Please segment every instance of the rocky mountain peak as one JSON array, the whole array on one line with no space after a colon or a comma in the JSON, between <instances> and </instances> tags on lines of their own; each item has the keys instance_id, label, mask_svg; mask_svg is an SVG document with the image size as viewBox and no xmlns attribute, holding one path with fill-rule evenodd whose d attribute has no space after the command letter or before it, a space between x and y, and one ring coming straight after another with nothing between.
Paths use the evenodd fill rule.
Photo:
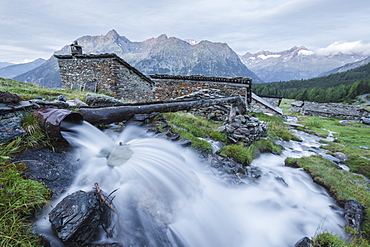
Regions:
<instances>
[{"instance_id":1,"label":"rocky mountain peak","mask_svg":"<svg viewBox=\"0 0 370 247\"><path fill-rule=\"evenodd\" d=\"M120 36L117 32L117 31L113 29L109 31L105 36L106 38L110 38L115 39L119 38Z\"/></svg>"},{"instance_id":2,"label":"rocky mountain peak","mask_svg":"<svg viewBox=\"0 0 370 247\"><path fill-rule=\"evenodd\" d=\"M160 34L162 35L158 36L157 40L160 41L167 40L168 38L169 37L165 34Z\"/></svg>"},{"instance_id":3,"label":"rocky mountain peak","mask_svg":"<svg viewBox=\"0 0 370 247\"><path fill-rule=\"evenodd\" d=\"M187 75L202 74L206 76L250 77L255 82L261 82L261 80L242 63L236 53L225 43L205 41L192 45L185 41L175 37L169 37L165 34L140 42L131 42L125 37L118 34L116 30L112 29L106 35L94 36L84 36L77 39L79 45L83 46L83 53L88 54L114 53L145 74L166 74ZM45 76L44 71L53 76L49 81L43 81L45 86L57 83L61 84L56 58L52 58L37 70L32 70L28 72L22 77L29 82L36 81L40 78ZM70 54L70 48L67 44L59 51L54 54ZM32 81L27 79L32 77Z\"/></svg>"}]
</instances>

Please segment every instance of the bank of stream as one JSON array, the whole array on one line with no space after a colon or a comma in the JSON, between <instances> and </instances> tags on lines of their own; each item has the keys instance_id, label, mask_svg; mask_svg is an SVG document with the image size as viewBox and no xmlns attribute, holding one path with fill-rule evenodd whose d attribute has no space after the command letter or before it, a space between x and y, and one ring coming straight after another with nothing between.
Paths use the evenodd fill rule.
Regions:
<instances>
[{"instance_id":1,"label":"bank of stream","mask_svg":"<svg viewBox=\"0 0 370 247\"><path fill-rule=\"evenodd\" d=\"M92 126L84 124L70 127L64 136L78 151L73 153L79 161L78 171L72 184L64 193L50 203L54 207L66 196L79 190L90 191L93 184L97 182L103 190L109 192L119 188L115 195L114 204L118 212L117 224L123 224L124 232L120 227L116 228L112 238L106 238L104 232L94 238L93 244L107 243L140 246L230 246L292 246L303 237L313 237L320 233L329 232L345 239L343 211L321 186L314 183L311 178L303 169L286 167L283 160L288 157L302 157L314 154L322 154L326 151L320 149L320 138L301 132L295 132L303 141L278 142L285 147L283 154L262 154L247 168L218 156L204 153L198 154L192 150L155 136L140 128L132 127L125 128L121 134L111 132L108 136ZM44 234L56 246L64 246L53 234L48 219L49 207L38 220L36 231ZM117 145L123 145L133 152L117 165L111 165L105 155L113 152Z\"/></svg>"}]
</instances>

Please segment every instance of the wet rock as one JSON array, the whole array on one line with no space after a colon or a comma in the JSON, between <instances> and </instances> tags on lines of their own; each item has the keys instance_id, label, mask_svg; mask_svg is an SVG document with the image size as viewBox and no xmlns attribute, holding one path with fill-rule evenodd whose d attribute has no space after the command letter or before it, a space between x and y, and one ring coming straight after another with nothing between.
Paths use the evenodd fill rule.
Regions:
<instances>
[{"instance_id":1,"label":"wet rock","mask_svg":"<svg viewBox=\"0 0 370 247\"><path fill-rule=\"evenodd\" d=\"M67 102L67 97L64 95L60 95L55 99L58 101Z\"/></svg>"},{"instance_id":2,"label":"wet rock","mask_svg":"<svg viewBox=\"0 0 370 247\"><path fill-rule=\"evenodd\" d=\"M141 121L143 122L150 119L150 115L148 114L135 114L133 118L134 121Z\"/></svg>"},{"instance_id":3,"label":"wet rock","mask_svg":"<svg viewBox=\"0 0 370 247\"><path fill-rule=\"evenodd\" d=\"M107 164L110 166L118 166L122 165L129 160L132 156L133 152L129 147L128 145L121 145L113 148L113 149L110 153L107 158Z\"/></svg>"},{"instance_id":4,"label":"wet rock","mask_svg":"<svg viewBox=\"0 0 370 247\"><path fill-rule=\"evenodd\" d=\"M259 178L261 177L263 173L262 172L258 167L254 166L248 166L247 168L248 176L249 178L254 179L254 180Z\"/></svg>"},{"instance_id":5,"label":"wet rock","mask_svg":"<svg viewBox=\"0 0 370 247\"><path fill-rule=\"evenodd\" d=\"M364 219L365 210L364 212L365 207L363 206L358 202L353 200L350 200L346 202L344 207L345 213L344 217L346 222L346 225L360 233L361 231L361 225Z\"/></svg>"},{"instance_id":6,"label":"wet rock","mask_svg":"<svg viewBox=\"0 0 370 247\"><path fill-rule=\"evenodd\" d=\"M339 164L340 162L341 161L337 158L331 155L327 154L322 154L321 156L326 159L330 161L335 164Z\"/></svg>"},{"instance_id":7,"label":"wet rock","mask_svg":"<svg viewBox=\"0 0 370 247\"><path fill-rule=\"evenodd\" d=\"M4 143L12 140L18 137L22 136L26 133L24 129L22 127L22 120L23 116L20 112L19 114L13 113L8 113L6 114L0 115L0 143Z\"/></svg>"},{"instance_id":8,"label":"wet rock","mask_svg":"<svg viewBox=\"0 0 370 247\"><path fill-rule=\"evenodd\" d=\"M344 170L348 172L350 171L350 168L347 166L342 164L338 164L337 163L336 168Z\"/></svg>"},{"instance_id":9,"label":"wet rock","mask_svg":"<svg viewBox=\"0 0 370 247\"><path fill-rule=\"evenodd\" d=\"M191 146L192 142L189 140L184 138L180 138L177 142L178 144L184 147L188 147Z\"/></svg>"},{"instance_id":10,"label":"wet rock","mask_svg":"<svg viewBox=\"0 0 370 247\"><path fill-rule=\"evenodd\" d=\"M137 126L150 125L155 117L156 117L161 113L155 112L148 114L135 114L131 119L126 122L126 124L133 125Z\"/></svg>"},{"instance_id":11,"label":"wet rock","mask_svg":"<svg viewBox=\"0 0 370 247\"><path fill-rule=\"evenodd\" d=\"M338 152L336 152L332 154L334 157L338 159L341 163L347 161L348 159L348 158L344 153Z\"/></svg>"},{"instance_id":12,"label":"wet rock","mask_svg":"<svg viewBox=\"0 0 370 247\"><path fill-rule=\"evenodd\" d=\"M285 182L284 178L280 177L281 176L276 176L275 179L279 182L286 187L289 187L289 185Z\"/></svg>"},{"instance_id":13,"label":"wet rock","mask_svg":"<svg viewBox=\"0 0 370 247\"><path fill-rule=\"evenodd\" d=\"M305 237L301 239L293 246L296 247L311 247L314 245L312 245L313 243L311 239L307 237Z\"/></svg>"},{"instance_id":14,"label":"wet rock","mask_svg":"<svg viewBox=\"0 0 370 247\"><path fill-rule=\"evenodd\" d=\"M66 246L80 246L91 238L97 228L101 223L104 212L104 209L101 204L99 194L95 192L85 192L80 190L71 194L64 198L61 202L57 204L49 214L49 220L53 230L58 237L64 242Z\"/></svg>"},{"instance_id":15,"label":"wet rock","mask_svg":"<svg viewBox=\"0 0 370 247\"><path fill-rule=\"evenodd\" d=\"M79 166L78 157L72 154L69 147L55 149L54 151L48 148L29 149L14 158L11 162L18 163L23 163L29 167L26 172L26 176L31 179L44 183L53 192L53 196L57 196L63 193L71 184L75 173Z\"/></svg>"},{"instance_id":16,"label":"wet rock","mask_svg":"<svg viewBox=\"0 0 370 247\"><path fill-rule=\"evenodd\" d=\"M174 132L170 133L168 133L169 140L174 141L175 141L179 140L180 136L180 133Z\"/></svg>"}]
</instances>

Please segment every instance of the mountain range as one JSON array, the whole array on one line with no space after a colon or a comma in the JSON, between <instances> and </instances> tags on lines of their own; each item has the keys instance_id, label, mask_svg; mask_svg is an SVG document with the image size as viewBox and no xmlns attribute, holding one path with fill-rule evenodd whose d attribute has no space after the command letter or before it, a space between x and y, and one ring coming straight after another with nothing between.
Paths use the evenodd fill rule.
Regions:
<instances>
[{"instance_id":1,"label":"mountain range","mask_svg":"<svg viewBox=\"0 0 370 247\"><path fill-rule=\"evenodd\" d=\"M256 82L262 82L259 78L242 63L238 56L227 44L204 41L194 44L188 42L174 37L168 37L164 35L146 40L142 42L132 42L125 37L118 34L115 30L111 30L106 35L98 36L84 36L77 39L78 44L83 47L83 53L90 54L115 53L143 73L147 75L158 73L162 74L191 75L200 74L208 76L250 77ZM48 87L60 87L61 83L56 59L52 57L43 64L37 68L14 78L16 80L28 82ZM70 48L67 44L59 51L54 54L70 54Z\"/></svg>"},{"instance_id":2,"label":"mountain range","mask_svg":"<svg viewBox=\"0 0 370 247\"><path fill-rule=\"evenodd\" d=\"M40 58L37 59L31 62L19 64L10 64L1 68L0 69L0 77L7 78L13 78L17 76L27 72L39 66L45 62L47 60Z\"/></svg>"},{"instance_id":3,"label":"mountain range","mask_svg":"<svg viewBox=\"0 0 370 247\"><path fill-rule=\"evenodd\" d=\"M240 56L241 59L246 66L254 72L265 82L273 82L295 80L307 79L329 74L336 73L337 68L339 73L338 67L342 67L350 63L357 63L358 67L365 64L359 62L366 59L367 56L360 54L342 54L342 53L334 55L322 55L309 50L303 46L298 47L296 46L288 50L279 52L262 51L254 54L248 53L244 55Z\"/></svg>"},{"instance_id":4,"label":"mountain range","mask_svg":"<svg viewBox=\"0 0 370 247\"><path fill-rule=\"evenodd\" d=\"M236 54L226 43L213 42L207 41L196 42L192 40L183 40L173 37L168 37L163 34L156 38L152 38L141 42L132 42L124 36L120 36L115 30L111 30L106 35L94 36L84 36L77 39L78 44L82 46L85 54L115 53L140 71L147 75L157 73L161 74L192 75L201 74L207 76L251 77L254 83L262 82L285 81L296 79L307 79L330 73L335 73L336 70L341 71L347 68L359 66L367 61L368 57L361 54L352 54L322 55L309 50L303 46L293 48L280 52L262 51L254 54L248 53L241 55ZM52 56L38 67L12 78L20 81L27 82L47 87L61 87L61 82L57 60ZM66 45L60 50L54 54L70 54L70 45Z\"/></svg>"}]
</instances>

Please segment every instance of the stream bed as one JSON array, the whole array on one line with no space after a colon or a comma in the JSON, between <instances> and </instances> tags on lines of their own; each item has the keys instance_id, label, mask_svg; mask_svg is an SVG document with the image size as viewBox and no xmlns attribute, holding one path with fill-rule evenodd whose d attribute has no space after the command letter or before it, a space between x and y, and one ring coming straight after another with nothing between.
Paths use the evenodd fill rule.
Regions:
<instances>
[{"instance_id":1,"label":"stream bed","mask_svg":"<svg viewBox=\"0 0 370 247\"><path fill-rule=\"evenodd\" d=\"M281 155L271 154L262 154L252 162L250 169L258 170L258 176L239 178L240 183L229 183L220 176L193 151L161 138L157 138L139 127L126 127L122 133L106 134L86 122L63 127L67 130L61 133L75 148L73 154L79 157L80 166L74 177L73 182L67 191L51 202L51 207L46 208L36 223L35 231L43 235L55 246L65 246L53 234L48 217L50 210L67 195L79 190L90 191L94 183L98 183L101 188L108 193L117 189L113 203L118 210L113 237L108 238L104 232L94 237L93 244L119 243L125 246L154 246L241 247L260 246L258 247L275 247L292 246L303 237L312 237L325 231L345 238L343 211L321 186L314 183L309 175L301 169L286 167L284 161L286 157L301 157L317 154L326 155L319 142L320 138L293 130L302 141L279 142L285 149Z\"/></svg>"}]
</instances>

